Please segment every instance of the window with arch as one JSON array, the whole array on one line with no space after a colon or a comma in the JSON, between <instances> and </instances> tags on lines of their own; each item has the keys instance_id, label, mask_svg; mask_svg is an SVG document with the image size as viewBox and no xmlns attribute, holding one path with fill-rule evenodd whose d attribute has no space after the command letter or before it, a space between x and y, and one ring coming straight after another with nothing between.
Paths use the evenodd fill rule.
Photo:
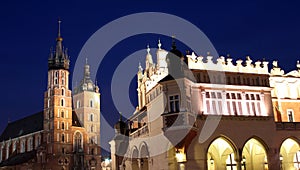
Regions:
<instances>
[{"instance_id":1,"label":"window with arch","mask_svg":"<svg viewBox=\"0 0 300 170\"><path fill-rule=\"evenodd\" d=\"M61 141L64 142L65 142L65 135L63 133L61 136Z\"/></svg>"},{"instance_id":2,"label":"window with arch","mask_svg":"<svg viewBox=\"0 0 300 170\"><path fill-rule=\"evenodd\" d=\"M76 108L80 108L80 101L78 99L76 103Z\"/></svg>"},{"instance_id":3,"label":"window with arch","mask_svg":"<svg viewBox=\"0 0 300 170\"><path fill-rule=\"evenodd\" d=\"M64 97L65 94L65 89L61 89L61 92Z\"/></svg>"},{"instance_id":4,"label":"window with arch","mask_svg":"<svg viewBox=\"0 0 300 170\"><path fill-rule=\"evenodd\" d=\"M61 117L64 118L65 114L64 116L64 111L62 109L61 113Z\"/></svg>"},{"instance_id":5,"label":"window with arch","mask_svg":"<svg viewBox=\"0 0 300 170\"><path fill-rule=\"evenodd\" d=\"M94 121L94 114L92 112L90 115L90 121Z\"/></svg>"},{"instance_id":6,"label":"window with arch","mask_svg":"<svg viewBox=\"0 0 300 170\"><path fill-rule=\"evenodd\" d=\"M94 132L94 127L95 126L91 125L90 130L92 132Z\"/></svg>"},{"instance_id":7,"label":"window with arch","mask_svg":"<svg viewBox=\"0 0 300 170\"><path fill-rule=\"evenodd\" d=\"M90 104L89 102L90 107L94 107L94 103L93 100L90 100Z\"/></svg>"},{"instance_id":8,"label":"window with arch","mask_svg":"<svg viewBox=\"0 0 300 170\"><path fill-rule=\"evenodd\" d=\"M234 157L234 153L230 153L232 154L229 154L226 160L226 170L237 170L237 164Z\"/></svg>"},{"instance_id":9,"label":"window with arch","mask_svg":"<svg viewBox=\"0 0 300 170\"><path fill-rule=\"evenodd\" d=\"M64 122L62 122L61 127L62 130L66 129L65 128Z\"/></svg>"},{"instance_id":10,"label":"window with arch","mask_svg":"<svg viewBox=\"0 0 300 170\"><path fill-rule=\"evenodd\" d=\"M81 151L82 151L82 136L80 132L76 132L74 136L74 151L78 152Z\"/></svg>"},{"instance_id":11,"label":"window with arch","mask_svg":"<svg viewBox=\"0 0 300 170\"><path fill-rule=\"evenodd\" d=\"M33 139L31 136L27 141L27 151L29 151L33 150Z\"/></svg>"},{"instance_id":12,"label":"window with arch","mask_svg":"<svg viewBox=\"0 0 300 170\"><path fill-rule=\"evenodd\" d=\"M21 146L20 151L22 153L26 152L25 151L25 140L21 140L20 146L21 144L20 148Z\"/></svg>"},{"instance_id":13,"label":"window with arch","mask_svg":"<svg viewBox=\"0 0 300 170\"><path fill-rule=\"evenodd\" d=\"M293 162L294 164L294 168L296 169L300 169L300 151L298 150L295 155L294 158Z\"/></svg>"},{"instance_id":14,"label":"window with arch","mask_svg":"<svg viewBox=\"0 0 300 170\"><path fill-rule=\"evenodd\" d=\"M65 106L65 100L63 99L61 99L61 106Z\"/></svg>"}]
</instances>

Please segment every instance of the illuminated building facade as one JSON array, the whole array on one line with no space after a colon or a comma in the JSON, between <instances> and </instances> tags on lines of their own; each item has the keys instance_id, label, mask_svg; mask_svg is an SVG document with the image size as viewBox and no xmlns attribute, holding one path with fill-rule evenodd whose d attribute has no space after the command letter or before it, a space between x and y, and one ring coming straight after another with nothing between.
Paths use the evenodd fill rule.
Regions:
<instances>
[{"instance_id":1,"label":"illuminated building facade","mask_svg":"<svg viewBox=\"0 0 300 170\"><path fill-rule=\"evenodd\" d=\"M51 51L48 61L48 76L47 89L44 95L44 109L43 111L8 124L6 128L0 137L1 141L0 146L0 168L5 169L45 169L49 170L60 169L101 169L100 143L100 99L99 88L90 79L89 65L86 63L84 70L84 77L80 85L76 88L74 97L69 87L69 57L66 50L63 49L62 42L63 40L60 34L60 20L59 27L58 36L56 40L56 51ZM79 104L73 109L71 101L75 99Z\"/></svg>"},{"instance_id":2,"label":"illuminated building facade","mask_svg":"<svg viewBox=\"0 0 300 170\"><path fill-rule=\"evenodd\" d=\"M138 105L136 110L127 122L119 121L115 126L116 134L111 143L112 165L113 169L151 170L162 169L203 169L216 170L220 169L237 170L245 169L249 170L268 169L274 170L285 169L300 169L300 149L299 145L300 133L300 112L299 108L300 100L300 74L299 69L286 74L278 67L277 62L273 62L273 68L269 73L267 61L257 61L253 63L249 56L244 60L233 61L230 57L226 58L222 56L215 59L209 52L206 57L196 55L195 53L184 55L176 48L175 40L172 41L172 48L169 52L163 49L160 41L156 52L157 64L154 63L149 47L147 50L145 70L140 66L137 74L138 84ZM299 62L296 67L300 68Z\"/></svg>"}]
</instances>

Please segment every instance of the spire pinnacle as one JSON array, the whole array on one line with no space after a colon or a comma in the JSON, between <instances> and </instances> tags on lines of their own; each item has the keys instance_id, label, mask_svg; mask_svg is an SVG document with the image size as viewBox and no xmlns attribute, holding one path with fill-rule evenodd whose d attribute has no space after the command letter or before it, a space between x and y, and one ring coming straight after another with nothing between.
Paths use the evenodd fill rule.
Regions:
<instances>
[{"instance_id":1,"label":"spire pinnacle","mask_svg":"<svg viewBox=\"0 0 300 170\"><path fill-rule=\"evenodd\" d=\"M57 41L62 41L63 40L61 36L61 22L62 22L59 18L58 21L58 32Z\"/></svg>"},{"instance_id":2,"label":"spire pinnacle","mask_svg":"<svg viewBox=\"0 0 300 170\"><path fill-rule=\"evenodd\" d=\"M159 49L161 49L162 44L161 43L160 39L159 37L158 44Z\"/></svg>"},{"instance_id":3,"label":"spire pinnacle","mask_svg":"<svg viewBox=\"0 0 300 170\"><path fill-rule=\"evenodd\" d=\"M172 35L172 49L176 49L175 35Z\"/></svg>"},{"instance_id":4,"label":"spire pinnacle","mask_svg":"<svg viewBox=\"0 0 300 170\"><path fill-rule=\"evenodd\" d=\"M149 44L147 45L147 49L148 55L150 53L150 49Z\"/></svg>"},{"instance_id":5,"label":"spire pinnacle","mask_svg":"<svg viewBox=\"0 0 300 170\"><path fill-rule=\"evenodd\" d=\"M85 62L86 66L88 63L88 58L86 57Z\"/></svg>"}]
</instances>

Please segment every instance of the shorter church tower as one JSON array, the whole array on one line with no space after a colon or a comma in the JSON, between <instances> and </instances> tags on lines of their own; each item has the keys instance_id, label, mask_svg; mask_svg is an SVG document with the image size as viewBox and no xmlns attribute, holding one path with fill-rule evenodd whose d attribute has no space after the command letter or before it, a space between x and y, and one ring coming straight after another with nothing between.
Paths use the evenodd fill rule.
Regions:
<instances>
[{"instance_id":1,"label":"shorter church tower","mask_svg":"<svg viewBox=\"0 0 300 170\"><path fill-rule=\"evenodd\" d=\"M74 89L73 99L74 105L74 110L78 117L81 123L84 127L86 130L88 138L88 148L89 152L93 155L100 155L100 98L99 87L91 80L90 71L90 67L87 62L87 58L84 67L84 73L83 78L80 83L79 86ZM95 143L97 147L95 147Z\"/></svg>"}]
</instances>

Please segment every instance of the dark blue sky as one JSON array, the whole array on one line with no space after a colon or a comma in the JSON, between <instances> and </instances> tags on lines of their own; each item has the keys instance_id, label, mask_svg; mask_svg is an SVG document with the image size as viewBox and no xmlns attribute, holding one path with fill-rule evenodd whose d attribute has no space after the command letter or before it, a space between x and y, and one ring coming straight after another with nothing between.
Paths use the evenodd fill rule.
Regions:
<instances>
[{"instance_id":1,"label":"dark blue sky","mask_svg":"<svg viewBox=\"0 0 300 170\"><path fill-rule=\"evenodd\" d=\"M300 55L300 2L296 1L248 1L244 2L238 1L225 1L200 2L187 0L183 1L158 1L154 0L150 1L122 0L124 1L93 1L89 2L81 1L51 1L5 1L0 3L0 38L0 53L1 57L0 66L1 81L0 86L1 91L0 108L0 132L4 128L9 120L14 120L39 111L43 109L43 94L46 88L47 62L50 47L55 45L55 40L57 32L57 17L62 18L62 35L64 39L64 46L68 47L71 58L71 73L77 57L83 45L94 32L111 21L126 15L139 12L163 12L176 15L189 21L201 29L209 38L219 53L224 55L230 54L233 59L244 58L249 54L254 61L264 58L269 61L279 60L279 65L287 70L293 70ZM171 45L169 38L157 35L144 35L129 38L119 43L108 53L97 74L98 80L102 95L101 100L102 104L101 108L102 112L113 124L118 118L117 111L114 107L110 94L110 87L111 79L114 69L124 57L137 50L144 49L149 42L151 46L156 46L158 37L162 37L164 49L169 49ZM129 91L135 94L135 89ZM133 103L137 102L132 98ZM94 75L95 70L91 70Z\"/></svg>"}]
</instances>

